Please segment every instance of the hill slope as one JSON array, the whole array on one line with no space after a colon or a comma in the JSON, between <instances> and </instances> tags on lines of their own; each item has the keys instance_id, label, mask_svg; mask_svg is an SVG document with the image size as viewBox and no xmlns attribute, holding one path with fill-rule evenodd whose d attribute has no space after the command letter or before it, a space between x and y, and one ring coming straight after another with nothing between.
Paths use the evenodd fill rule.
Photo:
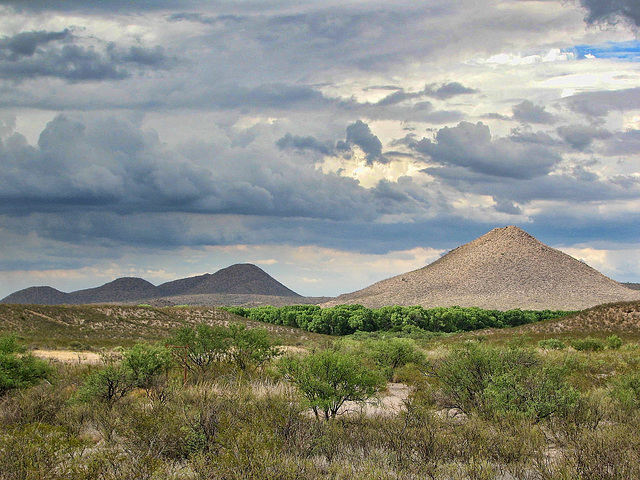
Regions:
<instances>
[{"instance_id":1,"label":"hill slope","mask_svg":"<svg viewBox=\"0 0 640 480\"><path fill-rule=\"evenodd\" d=\"M504 310L512 308L578 310L605 303L640 299L640 292L627 288L572 257L545 245L514 225L503 228L498 228L475 240L453 250L435 262L423 268L384 280L364 289L340 296L322 306L357 303L372 308L377 308L387 305L420 305L427 307L460 305Z\"/></svg>"},{"instance_id":2,"label":"hill slope","mask_svg":"<svg viewBox=\"0 0 640 480\"><path fill-rule=\"evenodd\" d=\"M34 286L13 293L1 300L0 303L17 304L31 304L35 303L43 305L53 305L66 304L70 303L70 299L69 294L48 286Z\"/></svg>"},{"instance_id":3,"label":"hill slope","mask_svg":"<svg viewBox=\"0 0 640 480\"><path fill-rule=\"evenodd\" d=\"M299 297L300 295L283 285L257 266L250 264L236 264L213 273L165 283L158 287L163 296L212 294L238 294L288 296Z\"/></svg>"},{"instance_id":4,"label":"hill slope","mask_svg":"<svg viewBox=\"0 0 640 480\"><path fill-rule=\"evenodd\" d=\"M144 279L131 277L124 277L95 288L80 290L68 294L69 299L68 304L75 304L102 303L111 302L123 302L146 298L150 298L157 297L159 293L157 287Z\"/></svg>"}]
</instances>

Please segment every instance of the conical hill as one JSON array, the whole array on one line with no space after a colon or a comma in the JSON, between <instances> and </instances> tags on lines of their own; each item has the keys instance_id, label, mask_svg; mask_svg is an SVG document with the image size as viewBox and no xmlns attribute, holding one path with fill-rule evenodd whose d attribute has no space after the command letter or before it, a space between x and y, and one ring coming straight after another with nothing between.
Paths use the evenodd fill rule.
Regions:
<instances>
[{"instance_id":1,"label":"conical hill","mask_svg":"<svg viewBox=\"0 0 640 480\"><path fill-rule=\"evenodd\" d=\"M358 303L373 309L388 305L419 305L428 307L460 305L505 310L515 308L542 310L549 309L577 310L605 303L640 299L640 294L605 276L583 262L542 243L518 227L510 226L495 229L473 241L451 251L430 265L377 283L364 289L338 297L324 306Z\"/></svg>"}]
</instances>

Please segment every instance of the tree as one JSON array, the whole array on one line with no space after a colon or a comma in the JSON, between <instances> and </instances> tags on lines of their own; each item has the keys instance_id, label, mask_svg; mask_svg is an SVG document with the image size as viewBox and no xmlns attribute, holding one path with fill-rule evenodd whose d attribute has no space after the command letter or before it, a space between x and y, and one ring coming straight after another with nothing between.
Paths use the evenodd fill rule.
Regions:
<instances>
[{"instance_id":1,"label":"tree","mask_svg":"<svg viewBox=\"0 0 640 480\"><path fill-rule=\"evenodd\" d=\"M117 401L125 396L136 387L136 382L133 373L122 363L119 355L115 353L101 353L101 360L103 367L93 371L85 379L83 385L78 392L78 398L85 402L91 402L95 400L103 402L109 406L113 406Z\"/></svg>"},{"instance_id":2,"label":"tree","mask_svg":"<svg viewBox=\"0 0 640 480\"><path fill-rule=\"evenodd\" d=\"M125 368L130 372L132 380L136 387L146 390L147 392L154 387L158 379L162 374L166 374L170 369L172 364L172 356L170 351L166 347L159 345L141 344L137 344L130 349L126 350L123 354L123 363Z\"/></svg>"},{"instance_id":3,"label":"tree","mask_svg":"<svg viewBox=\"0 0 640 480\"><path fill-rule=\"evenodd\" d=\"M12 389L21 388L36 384L41 380L46 378L52 371L51 367L45 361L41 360L26 352L26 348L18 343L15 335L5 335L0 337L0 397Z\"/></svg>"},{"instance_id":4,"label":"tree","mask_svg":"<svg viewBox=\"0 0 640 480\"><path fill-rule=\"evenodd\" d=\"M194 328L184 327L177 330L172 337L168 340L168 344L174 347L181 347L181 351L177 352L177 358L181 365L190 370L198 370L202 372L207 369L210 365L224 361L227 357L230 346L230 342L228 332L224 327L212 327L206 324L200 324Z\"/></svg>"},{"instance_id":5,"label":"tree","mask_svg":"<svg viewBox=\"0 0 640 480\"><path fill-rule=\"evenodd\" d=\"M280 349L272 345L266 330L262 328L247 329L245 325L241 324L231 324L227 330L231 340L231 347L229 351L229 356L234 365L241 370L245 370L250 366L258 367L273 358L278 356L282 353Z\"/></svg>"},{"instance_id":6,"label":"tree","mask_svg":"<svg viewBox=\"0 0 640 480\"><path fill-rule=\"evenodd\" d=\"M86 401L100 400L108 405L112 405L118 400L136 388L144 389L148 395L157 385L159 377L170 369L172 362L171 354L165 347L146 344L136 344L135 346L120 353L104 353L100 356L104 367L94 371L87 376L82 387L79 392L79 399Z\"/></svg>"},{"instance_id":7,"label":"tree","mask_svg":"<svg viewBox=\"0 0 640 480\"><path fill-rule=\"evenodd\" d=\"M285 378L294 384L300 391L318 419L322 413L326 420L335 417L344 403L348 401L363 403L372 398L383 385L384 381L379 372L371 370L364 366L355 358L340 352L330 350L326 350L303 357L285 357L280 364L280 368Z\"/></svg>"}]
</instances>

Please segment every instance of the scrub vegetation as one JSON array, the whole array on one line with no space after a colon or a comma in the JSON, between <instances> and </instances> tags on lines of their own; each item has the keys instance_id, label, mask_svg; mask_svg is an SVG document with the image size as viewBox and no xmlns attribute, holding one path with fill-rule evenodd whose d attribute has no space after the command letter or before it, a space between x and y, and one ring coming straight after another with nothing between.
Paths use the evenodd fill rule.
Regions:
<instances>
[{"instance_id":1,"label":"scrub vegetation","mask_svg":"<svg viewBox=\"0 0 640 480\"><path fill-rule=\"evenodd\" d=\"M640 350L633 336L622 333L601 335L574 331L571 336L538 338L530 332L523 336L518 329L430 335L418 332L365 332L339 337L309 337L308 332L287 330L282 334L267 330L272 324L244 323L188 323L169 328L153 339L133 333L121 347L100 350L100 364L45 362L25 352L22 334L8 332L1 337L0 376L10 387L0 391L0 479L318 479L493 479L623 479L640 477ZM407 384L410 392L401 408L382 411L369 408L383 398L389 381Z\"/></svg>"}]
</instances>

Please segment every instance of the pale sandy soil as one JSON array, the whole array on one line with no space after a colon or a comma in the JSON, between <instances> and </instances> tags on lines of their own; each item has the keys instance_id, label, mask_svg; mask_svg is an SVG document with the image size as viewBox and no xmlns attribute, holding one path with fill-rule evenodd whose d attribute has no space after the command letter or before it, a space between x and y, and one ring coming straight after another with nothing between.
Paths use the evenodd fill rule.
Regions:
<instances>
[{"instance_id":1,"label":"pale sandy soil","mask_svg":"<svg viewBox=\"0 0 640 480\"><path fill-rule=\"evenodd\" d=\"M96 364L100 362L100 356L93 352L78 352L63 350L34 350L30 353L37 357L49 360L56 360L61 362L70 363L92 364Z\"/></svg>"},{"instance_id":2,"label":"pale sandy soil","mask_svg":"<svg viewBox=\"0 0 640 480\"><path fill-rule=\"evenodd\" d=\"M401 411L409 394L410 390L407 385L400 383L388 383L386 391L380 393L378 402L373 403L369 403L363 406L350 402L346 402L342 408L339 414L357 413L363 411L368 415L386 415L395 414Z\"/></svg>"}]
</instances>

